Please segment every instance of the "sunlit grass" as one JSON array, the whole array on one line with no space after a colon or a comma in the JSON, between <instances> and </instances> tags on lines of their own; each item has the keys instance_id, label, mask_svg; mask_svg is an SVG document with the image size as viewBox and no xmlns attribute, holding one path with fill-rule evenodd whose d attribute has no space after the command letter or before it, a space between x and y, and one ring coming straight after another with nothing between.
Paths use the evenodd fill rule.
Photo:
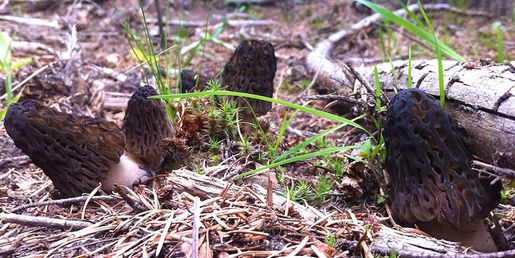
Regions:
<instances>
[{"instance_id":1,"label":"sunlit grass","mask_svg":"<svg viewBox=\"0 0 515 258\"><path fill-rule=\"evenodd\" d=\"M428 32L422 27L420 22L417 22L414 24L405 19L394 14L393 12L382 6L374 3L367 0L356 0L365 5L380 14L386 20L393 22L402 27L414 35L422 39L434 47L438 46L444 54L456 60L460 61L464 61L464 58L453 50L450 47L439 41L430 33Z\"/></svg>"}]
</instances>

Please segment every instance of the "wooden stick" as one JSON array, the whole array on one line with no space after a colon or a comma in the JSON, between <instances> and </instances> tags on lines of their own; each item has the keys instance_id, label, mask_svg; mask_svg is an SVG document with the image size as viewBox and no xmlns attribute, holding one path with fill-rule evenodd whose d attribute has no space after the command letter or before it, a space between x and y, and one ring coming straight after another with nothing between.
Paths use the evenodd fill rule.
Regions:
<instances>
[{"instance_id":1,"label":"wooden stick","mask_svg":"<svg viewBox=\"0 0 515 258\"><path fill-rule=\"evenodd\" d=\"M42 26L57 29L61 28L57 20L54 20L50 21L42 19L36 18L30 18L20 17L8 15L0 15L0 20L3 20L15 22L22 24L34 26Z\"/></svg>"},{"instance_id":2,"label":"wooden stick","mask_svg":"<svg viewBox=\"0 0 515 258\"><path fill-rule=\"evenodd\" d=\"M114 186L114 192L118 193L127 203L127 204L137 212L142 212L148 210L140 203L129 196L127 194L122 188L122 187L116 184Z\"/></svg>"},{"instance_id":3,"label":"wooden stick","mask_svg":"<svg viewBox=\"0 0 515 258\"><path fill-rule=\"evenodd\" d=\"M33 207L51 205L65 205L74 203L78 203L85 202L88 198L90 196L79 196L81 197L76 197L64 199L46 201L28 204L17 207L9 211L12 213L29 208ZM108 201L118 200L117 198L110 196L95 196L90 199L95 201L99 200Z\"/></svg>"},{"instance_id":4,"label":"wooden stick","mask_svg":"<svg viewBox=\"0 0 515 258\"><path fill-rule=\"evenodd\" d=\"M493 165L482 162L481 161L473 160L472 163L472 168L475 169L489 173L500 177L506 179L515 179L515 171L511 169L498 167Z\"/></svg>"},{"instance_id":5,"label":"wooden stick","mask_svg":"<svg viewBox=\"0 0 515 258\"><path fill-rule=\"evenodd\" d=\"M348 102L355 105L363 105L363 103L362 102L350 97L343 95L339 95L330 94L326 95L314 95L303 97L304 100L319 100L332 101L337 100L341 101Z\"/></svg>"},{"instance_id":6,"label":"wooden stick","mask_svg":"<svg viewBox=\"0 0 515 258\"><path fill-rule=\"evenodd\" d=\"M93 223L86 221L77 220L59 219L36 216L21 215L4 213L0 213L0 220L4 223L13 223L27 226L36 227L47 227L65 229L71 229L76 230L85 228L89 226L93 225Z\"/></svg>"}]
</instances>

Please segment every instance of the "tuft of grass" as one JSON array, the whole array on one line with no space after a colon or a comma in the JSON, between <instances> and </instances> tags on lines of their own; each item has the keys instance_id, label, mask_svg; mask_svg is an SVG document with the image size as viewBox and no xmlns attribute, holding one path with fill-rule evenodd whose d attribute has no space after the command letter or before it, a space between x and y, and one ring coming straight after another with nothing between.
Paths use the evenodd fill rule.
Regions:
<instances>
[{"instance_id":1,"label":"tuft of grass","mask_svg":"<svg viewBox=\"0 0 515 258\"><path fill-rule=\"evenodd\" d=\"M314 190L314 194L315 196L314 200L319 204L321 204L324 199L330 194L332 188L331 184L326 176L322 175L323 176L319 176L317 182L317 186Z\"/></svg>"},{"instance_id":2,"label":"tuft of grass","mask_svg":"<svg viewBox=\"0 0 515 258\"><path fill-rule=\"evenodd\" d=\"M246 135L244 135L241 137L241 141L240 139L239 144L244 152L247 153L250 151L250 140L248 136Z\"/></svg>"},{"instance_id":3,"label":"tuft of grass","mask_svg":"<svg viewBox=\"0 0 515 258\"><path fill-rule=\"evenodd\" d=\"M342 178L345 170L345 164L343 160L339 158L332 158L329 163L330 167L329 165L330 168L338 178Z\"/></svg>"},{"instance_id":4,"label":"tuft of grass","mask_svg":"<svg viewBox=\"0 0 515 258\"><path fill-rule=\"evenodd\" d=\"M515 189L507 189L503 188L501 191L501 201L513 200L515 197Z\"/></svg>"},{"instance_id":5,"label":"tuft of grass","mask_svg":"<svg viewBox=\"0 0 515 258\"><path fill-rule=\"evenodd\" d=\"M347 146L327 148L322 150L310 153L298 155L279 161L273 162L268 165L260 167L251 171L246 172L236 176L234 179L236 179L249 176L261 171L268 169L274 168L291 163L295 162L309 159L317 157L330 155L335 153L347 151L353 149L360 149L364 146L360 145L354 145L350 146Z\"/></svg>"},{"instance_id":6,"label":"tuft of grass","mask_svg":"<svg viewBox=\"0 0 515 258\"><path fill-rule=\"evenodd\" d=\"M388 258L398 258L399 256L399 255L393 247L392 248L389 253Z\"/></svg>"},{"instance_id":7,"label":"tuft of grass","mask_svg":"<svg viewBox=\"0 0 515 258\"><path fill-rule=\"evenodd\" d=\"M220 108L220 113L219 117L222 122L225 126L226 132L229 136L234 136L236 133L237 127L236 113L237 115L238 109L236 103L226 100L225 100L221 103Z\"/></svg>"},{"instance_id":8,"label":"tuft of grass","mask_svg":"<svg viewBox=\"0 0 515 258\"><path fill-rule=\"evenodd\" d=\"M336 235L334 234L328 234L325 240L325 243L331 247L333 247L334 249L336 242Z\"/></svg>"},{"instance_id":9,"label":"tuft of grass","mask_svg":"<svg viewBox=\"0 0 515 258\"><path fill-rule=\"evenodd\" d=\"M220 141L216 140L218 139L210 138L209 141L209 150L213 153L219 152L218 151L220 147Z\"/></svg>"},{"instance_id":10,"label":"tuft of grass","mask_svg":"<svg viewBox=\"0 0 515 258\"><path fill-rule=\"evenodd\" d=\"M293 187L286 186L284 193L290 200L298 202L303 201L313 205L317 206L323 203L329 195L331 191L332 186L326 176L320 176L317 181L316 186L312 187L309 183L304 180L298 180Z\"/></svg>"}]
</instances>

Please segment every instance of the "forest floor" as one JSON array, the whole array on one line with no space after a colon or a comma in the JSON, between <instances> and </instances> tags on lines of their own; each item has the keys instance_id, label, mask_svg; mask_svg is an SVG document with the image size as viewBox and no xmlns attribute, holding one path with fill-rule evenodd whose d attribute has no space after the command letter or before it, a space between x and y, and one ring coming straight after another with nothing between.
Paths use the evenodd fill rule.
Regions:
<instances>
[{"instance_id":1,"label":"forest floor","mask_svg":"<svg viewBox=\"0 0 515 258\"><path fill-rule=\"evenodd\" d=\"M57 225L49 226L48 222L0 223L0 256L115 256L145 256L182 257L191 255L191 249L200 257L262 257L300 255L324 257L345 256L369 256L374 250L374 238L383 226L394 228L385 205L388 199L379 158L372 162L362 148L292 163L243 180L231 181L232 177L267 164L274 157L271 149L284 120L294 111L277 105L268 114L260 118L263 132L252 128L247 143L237 133L233 138L221 133L210 135L197 131L185 138L186 146L169 172L131 190L123 188L103 199L99 196L66 202L30 207L25 205L52 200L55 190L50 180L14 144L0 123L0 209L4 212L58 219ZM128 97L146 80L153 85L153 79L145 76L145 69L131 69L139 65L122 25L126 21L133 32L143 37L139 1L65 1L58 4L54 1L38 0L34 1L7 1L7 5L0 5L0 29L13 36L12 53L14 61L30 58L30 62L14 72L13 86L32 76L15 94L21 93L21 99L33 98L64 111L105 118L121 125ZM220 1L192 1L187 5L177 3L169 7L168 40L183 49L211 33L222 30L196 52L188 65L186 61L193 50L172 56L181 60L181 67L198 70L206 74L218 74L239 42L244 39L265 39L273 44L278 63L274 81L275 97L331 112L336 112L350 120L360 115L320 100L307 103L299 96L316 94L316 84L310 85L314 77L305 67L305 58L314 46L336 31L350 27L373 12L352 7L350 1L326 0L307 4L225 5ZM503 23L505 60L515 58L515 28L511 18L466 16L445 12L429 13L439 38L469 60L496 59L496 30L491 28L494 22ZM435 53L400 28L386 29L387 25L377 25L338 46L332 58L335 62L348 61L354 66L370 66L388 61L382 49L387 49L392 60L406 60L411 45L414 59L433 59ZM338 123L301 111L289 124L275 153L281 153L325 130L334 127ZM369 116L359 121L370 133L347 126L303 148L306 153L334 146L357 145L373 141L378 132ZM515 193L512 189L493 212L511 248L515 248ZM175 102L181 111L176 130L188 133L187 115L209 120L207 112L194 113L190 99ZM154 43L160 41L154 1L145 1L144 9ZM70 226L59 224L66 221L87 223ZM5 76L0 74L0 85L4 85ZM409 234L425 237L415 230ZM175 87L175 76L170 79Z\"/></svg>"}]
</instances>

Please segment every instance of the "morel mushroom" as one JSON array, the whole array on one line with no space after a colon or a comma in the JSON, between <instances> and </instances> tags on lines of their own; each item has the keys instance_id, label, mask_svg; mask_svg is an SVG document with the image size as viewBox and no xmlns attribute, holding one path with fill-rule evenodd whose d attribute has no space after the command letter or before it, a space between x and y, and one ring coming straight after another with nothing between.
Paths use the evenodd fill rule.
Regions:
<instances>
[{"instance_id":1,"label":"morel mushroom","mask_svg":"<svg viewBox=\"0 0 515 258\"><path fill-rule=\"evenodd\" d=\"M150 86L145 86L138 89L131 97L128 103L122 127L126 138L126 149L129 154L135 157L143 162L147 169L156 169L162 158L162 154L161 147L163 139L173 137L175 132L168 117L163 105L159 99L150 99L149 96L157 95L156 90Z\"/></svg>"},{"instance_id":2,"label":"morel mushroom","mask_svg":"<svg viewBox=\"0 0 515 258\"><path fill-rule=\"evenodd\" d=\"M231 91L244 92L268 97L272 97L273 93L273 80L275 76L277 63L273 46L269 42L262 40L243 40L238 46L224 68L222 76L222 83L225 88ZM254 99L231 98L237 102L242 111L243 119L246 120L255 116L261 116L265 114L273 107L271 102L262 101ZM252 110L247 109L249 105Z\"/></svg>"},{"instance_id":3,"label":"morel mushroom","mask_svg":"<svg viewBox=\"0 0 515 258\"><path fill-rule=\"evenodd\" d=\"M120 129L115 123L100 119L69 114L52 109L35 100L27 100L11 105L8 110L4 122L6 130L13 140L16 146L29 156L34 163L50 178L62 197L68 197L77 196L94 189L102 181L102 190L111 191L114 183L129 186L147 176L147 172L139 168L137 164L124 155L124 138Z\"/></svg>"},{"instance_id":4,"label":"morel mushroom","mask_svg":"<svg viewBox=\"0 0 515 258\"><path fill-rule=\"evenodd\" d=\"M195 90L199 90L199 91L203 90L207 83L210 78L207 76L188 69L182 69L181 72L181 91L182 93L186 93L191 92Z\"/></svg>"},{"instance_id":5,"label":"morel mushroom","mask_svg":"<svg viewBox=\"0 0 515 258\"><path fill-rule=\"evenodd\" d=\"M393 98L389 106L387 118L383 133L387 150L386 167L388 171L392 212L396 220L402 223L411 225L415 224L434 236L462 242L466 245L472 245L475 249L485 251L496 251L495 245L484 227L483 220L492 209L496 207L499 201L499 185L492 186L480 180L477 173L473 172L470 167L470 158L465 147L456 134L448 114L440 108L436 100L419 89L403 90Z\"/></svg>"}]
</instances>

